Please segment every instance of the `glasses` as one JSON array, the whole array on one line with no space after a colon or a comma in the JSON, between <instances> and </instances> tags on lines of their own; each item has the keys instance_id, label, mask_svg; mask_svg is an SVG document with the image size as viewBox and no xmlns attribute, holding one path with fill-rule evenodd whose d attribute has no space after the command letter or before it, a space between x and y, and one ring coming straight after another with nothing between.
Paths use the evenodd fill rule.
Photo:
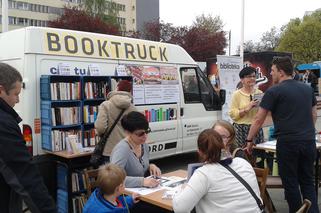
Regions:
<instances>
[{"instance_id":1,"label":"glasses","mask_svg":"<svg viewBox=\"0 0 321 213\"><path fill-rule=\"evenodd\" d=\"M224 140L228 140L230 137L231 136L221 135L220 135L223 141Z\"/></svg>"},{"instance_id":2,"label":"glasses","mask_svg":"<svg viewBox=\"0 0 321 213\"><path fill-rule=\"evenodd\" d=\"M146 130L141 131L137 132L134 132L135 135L139 137L141 137L146 134L146 135L150 133L151 131L151 129L149 128Z\"/></svg>"},{"instance_id":3,"label":"glasses","mask_svg":"<svg viewBox=\"0 0 321 213\"><path fill-rule=\"evenodd\" d=\"M243 76L246 78L256 78L256 75L246 75L248 76Z\"/></svg>"}]
</instances>

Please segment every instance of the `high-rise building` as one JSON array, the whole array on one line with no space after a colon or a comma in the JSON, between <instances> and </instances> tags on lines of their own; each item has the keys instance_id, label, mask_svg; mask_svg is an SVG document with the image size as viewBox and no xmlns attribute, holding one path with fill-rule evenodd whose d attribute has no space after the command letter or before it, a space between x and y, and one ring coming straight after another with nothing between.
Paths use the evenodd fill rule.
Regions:
<instances>
[{"instance_id":1,"label":"high-rise building","mask_svg":"<svg viewBox=\"0 0 321 213\"><path fill-rule=\"evenodd\" d=\"M39 0L8 0L9 30L29 26L47 26L49 20L54 20L60 16L63 12L63 6L77 6L85 0L45 0L47 1ZM142 26L144 22L155 19L159 19L159 0L112 0L115 4L118 11L117 21L120 25L122 31L135 31ZM2 12L0 9L0 31L1 33L2 27ZM0 0L0 8L2 5Z\"/></svg>"},{"instance_id":2,"label":"high-rise building","mask_svg":"<svg viewBox=\"0 0 321 213\"><path fill-rule=\"evenodd\" d=\"M144 25L146 22L155 21L159 21L160 16L159 13L159 0L136 0L136 8L137 6L136 14L137 12L136 19L136 23L137 31L139 31L143 30Z\"/></svg>"}]
</instances>

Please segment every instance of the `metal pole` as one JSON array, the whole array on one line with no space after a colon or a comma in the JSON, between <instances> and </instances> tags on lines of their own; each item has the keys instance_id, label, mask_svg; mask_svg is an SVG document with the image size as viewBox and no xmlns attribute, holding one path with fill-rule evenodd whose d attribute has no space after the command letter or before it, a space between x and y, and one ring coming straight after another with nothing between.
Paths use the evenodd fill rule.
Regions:
<instances>
[{"instance_id":1,"label":"metal pole","mask_svg":"<svg viewBox=\"0 0 321 213\"><path fill-rule=\"evenodd\" d=\"M241 34L240 49L240 58L241 56L243 60L244 48L244 12L245 0L242 0L241 13Z\"/></svg>"},{"instance_id":2,"label":"metal pole","mask_svg":"<svg viewBox=\"0 0 321 213\"><path fill-rule=\"evenodd\" d=\"M2 0L2 32L7 32L8 30L8 0Z\"/></svg>"},{"instance_id":3,"label":"metal pole","mask_svg":"<svg viewBox=\"0 0 321 213\"><path fill-rule=\"evenodd\" d=\"M229 57L231 54L231 29L229 32Z\"/></svg>"}]
</instances>

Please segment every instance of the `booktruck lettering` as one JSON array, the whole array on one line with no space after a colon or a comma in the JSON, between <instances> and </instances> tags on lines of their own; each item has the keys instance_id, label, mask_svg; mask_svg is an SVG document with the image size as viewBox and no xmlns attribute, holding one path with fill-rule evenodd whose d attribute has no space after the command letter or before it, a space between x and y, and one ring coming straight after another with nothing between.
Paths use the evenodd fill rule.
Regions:
<instances>
[{"instance_id":1,"label":"booktruck lettering","mask_svg":"<svg viewBox=\"0 0 321 213\"><path fill-rule=\"evenodd\" d=\"M89 57L108 58L138 60L156 61L167 62L168 60L167 54L167 50L166 46L144 44L140 43L129 43L121 41L115 41L106 39L102 37L98 37L94 38L84 37L73 35L64 35L56 33L46 32L47 51L52 54L63 55L73 55L78 56L80 55Z\"/></svg>"}]
</instances>

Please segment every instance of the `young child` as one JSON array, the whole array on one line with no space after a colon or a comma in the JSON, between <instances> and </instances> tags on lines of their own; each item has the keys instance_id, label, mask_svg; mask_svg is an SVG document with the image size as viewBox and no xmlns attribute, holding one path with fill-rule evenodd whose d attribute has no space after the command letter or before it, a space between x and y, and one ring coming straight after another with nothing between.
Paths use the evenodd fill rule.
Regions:
<instances>
[{"instance_id":1,"label":"young child","mask_svg":"<svg viewBox=\"0 0 321 213\"><path fill-rule=\"evenodd\" d=\"M127 196L123 195L125 186L124 182L126 175L125 171L121 168L116 165L112 164L105 164L100 167L98 172L97 185L98 186L93 192L84 207L83 212L86 213L125 213L129 212L129 208L131 208L134 204L138 202L138 194L134 194L131 196Z\"/></svg>"}]
</instances>

